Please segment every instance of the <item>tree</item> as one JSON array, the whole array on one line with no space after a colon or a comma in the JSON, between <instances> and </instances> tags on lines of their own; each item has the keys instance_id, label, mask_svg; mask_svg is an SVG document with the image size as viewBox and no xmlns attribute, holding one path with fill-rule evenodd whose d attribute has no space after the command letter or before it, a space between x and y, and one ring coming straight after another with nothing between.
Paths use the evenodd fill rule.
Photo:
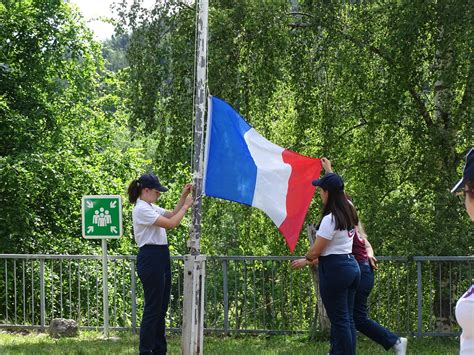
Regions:
<instances>
[{"instance_id":1,"label":"tree","mask_svg":"<svg viewBox=\"0 0 474 355\"><path fill-rule=\"evenodd\" d=\"M118 36L113 35L112 38L106 40L102 42L102 55L105 61L105 65L108 70L115 72L121 69L128 67L128 62L126 58L126 51L129 40L129 36L126 34Z\"/></svg>"},{"instance_id":2,"label":"tree","mask_svg":"<svg viewBox=\"0 0 474 355\"><path fill-rule=\"evenodd\" d=\"M2 207L0 248L3 252L54 253L82 253L97 244L81 242L80 201L82 195L104 193L123 193L128 182L142 169L145 162L139 149L130 142L125 115L120 103L120 80L112 75L99 77L104 71L100 48L78 14L66 2L59 1L25 1L0 4L0 47L0 107L2 123L0 153L0 186Z\"/></svg>"},{"instance_id":3,"label":"tree","mask_svg":"<svg viewBox=\"0 0 474 355\"><path fill-rule=\"evenodd\" d=\"M222 1L213 1L210 6L209 69L209 86L211 93L222 97L235 106L248 121L267 138L286 147L311 156L329 156L343 175L379 252L394 255L465 253L470 245L465 235L470 232L455 199L446 189L456 180L456 169L472 139L472 31L471 10L467 2L409 2L380 4L301 2ZM194 9L177 2L168 2L149 11L134 6L128 13L122 9L122 31L130 31L130 44L127 55L130 63L130 102L133 111L130 125L142 133L153 132L158 142L157 162L167 178L173 178L174 162L186 163L190 161L194 26ZM286 253L281 240L271 223L257 211L217 200L206 200L205 205L204 234L223 236L218 245L234 245L235 236L241 233L252 240L251 249L231 249L240 252ZM318 220L312 208L308 218ZM440 233L451 238L439 238Z\"/></svg>"}]
</instances>

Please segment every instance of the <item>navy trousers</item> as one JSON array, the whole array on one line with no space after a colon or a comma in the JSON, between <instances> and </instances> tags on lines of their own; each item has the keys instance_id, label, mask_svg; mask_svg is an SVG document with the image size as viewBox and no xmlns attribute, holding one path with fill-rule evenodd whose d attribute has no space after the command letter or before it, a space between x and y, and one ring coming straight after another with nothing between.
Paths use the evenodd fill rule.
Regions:
<instances>
[{"instance_id":1,"label":"navy trousers","mask_svg":"<svg viewBox=\"0 0 474 355\"><path fill-rule=\"evenodd\" d=\"M398 336L397 336L368 317L367 301L374 284L374 274L369 262L360 262L359 265L361 273L360 283L355 296L354 313L354 318L356 329L377 343L383 346L387 350L393 347L398 340Z\"/></svg>"},{"instance_id":2,"label":"navy trousers","mask_svg":"<svg viewBox=\"0 0 474 355\"><path fill-rule=\"evenodd\" d=\"M331 323L331 347L330 354L334 355L338 354L353 355L356 353L356 331L353 316L353 310L356 292L360 279L360 272L358 264L352 255L346 254L333 254L319 258L319 277L321 297Z\"/></svg>"},{"instance_id":3,"label":"navy trousers","mask_svg":"<svg viewBox=\"0 0 474 355\"><path fill-rule=\"evenodd\" d=\"M137 258L137 269L138 275L143 285L145 302L142 320L140 327L140 343L139 348L140 354L166 354L167 346L165 335L165 319L170 298L171 282L171 276L170 257L169 250L167 245L146 245L140 248Z\"/></svg>"}]
</instances>

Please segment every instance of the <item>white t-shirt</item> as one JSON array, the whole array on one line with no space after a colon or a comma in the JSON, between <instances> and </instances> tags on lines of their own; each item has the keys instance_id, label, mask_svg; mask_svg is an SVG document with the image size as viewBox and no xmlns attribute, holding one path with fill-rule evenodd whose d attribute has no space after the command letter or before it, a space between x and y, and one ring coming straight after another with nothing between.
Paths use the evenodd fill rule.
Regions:
<instances>
[{"instance_id":1,"label":"white t-shirt","mask_svg":"<svg viewBox=\"0 0 474 355\"><path fill-rule=\"evenodd\" d=\"M132 213L133 226L135 239L139 248L147 244L158 245L166 245L168 244L167 240L166 229L158 226L153 225L159 216L164 215L166 210L154 204L149 203L142 200L138 199Z\"/></svg>"},{"instance_id":2,"label":"white t-shirt","mask_svg":"<svg viewBox=\"0 0 474 355\"><path fill-rule=\"evenodd\" d=\"M474 285L472 285L463 296L457 302L455 311L456 319L462 329L462 333L460 339L460 355L474 354Z\"/></svg>"},{"instance_id":3,"label":"white t-shirt","mask_svg":"<svg viewBox=\"0 0 474 355\"><path fill-rule=\"evenodd\" d=\"M336 230L335 225L335 220L332 213L327 214L329 215L324 216L321 222L318 230L316 234L321 237L330 240L330 242L320 255L325 256L333 254L348 254L352 253L353 238L355 234L355 229L350 230Z\"/></svg>"}]
</instances>

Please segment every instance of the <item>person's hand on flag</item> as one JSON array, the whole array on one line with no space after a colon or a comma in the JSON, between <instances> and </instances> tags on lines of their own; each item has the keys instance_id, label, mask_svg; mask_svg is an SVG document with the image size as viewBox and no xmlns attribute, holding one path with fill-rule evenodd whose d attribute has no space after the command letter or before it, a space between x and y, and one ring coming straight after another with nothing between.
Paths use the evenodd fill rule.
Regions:
<instances>
[{"instance_id":1,"label":"person's hand on flag","mask_svg":"<svg viewBox=\"0 0 474 355\"><path fill-rule=\"evenodd\" d=\"M323 157L322 159L321 157L321 163L323 168L325 172L325 173L329 173L333 172L331 162L327 158Z\"/></svg>"}]
</instances>

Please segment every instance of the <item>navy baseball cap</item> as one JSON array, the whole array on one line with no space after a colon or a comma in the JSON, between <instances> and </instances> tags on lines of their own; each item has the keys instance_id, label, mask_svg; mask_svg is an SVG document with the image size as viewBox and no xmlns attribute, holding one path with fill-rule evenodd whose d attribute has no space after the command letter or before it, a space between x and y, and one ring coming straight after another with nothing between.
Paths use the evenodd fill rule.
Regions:
<instances>
[{"instance_id":1,"label":"navy baseball cap","mask_svg":"<svg viewBox=\"0 0 474 355\"><path fill-rule=\"evenodd\" d=\"M155 189L161 192L165 192L169 190L161 184L157 176L151 173L148 174L143 174L138 180L142 188L150 188Z\"/></svg>"},{"instance_id":2,"label":"navy baseball cap","mask_svg":"<svg viewBox=\"0 0 474 355\"><path fill-rule=\"evenodd\" d=\"M456 185L452 188L451 192L453 193L458 192L464 187L465 183L469 180L474 180L474 148L471 148L469 152L467 154L465 158L465 163L463 171L463 175Z\"/></svg>"},{"instance_id":3,"label":"navy baseball cap","mask_svg":"<svg viewBox=\"0 0 474 355\"><path fill-rule=\"evenodd\" d=\"M344 190L344 183L341 177L338 175L334 173L326 173L322 178L315 180L312 181L312 185L321 187L322 188L327 191L335 192Z\"/></svg>"}]
</instances>

